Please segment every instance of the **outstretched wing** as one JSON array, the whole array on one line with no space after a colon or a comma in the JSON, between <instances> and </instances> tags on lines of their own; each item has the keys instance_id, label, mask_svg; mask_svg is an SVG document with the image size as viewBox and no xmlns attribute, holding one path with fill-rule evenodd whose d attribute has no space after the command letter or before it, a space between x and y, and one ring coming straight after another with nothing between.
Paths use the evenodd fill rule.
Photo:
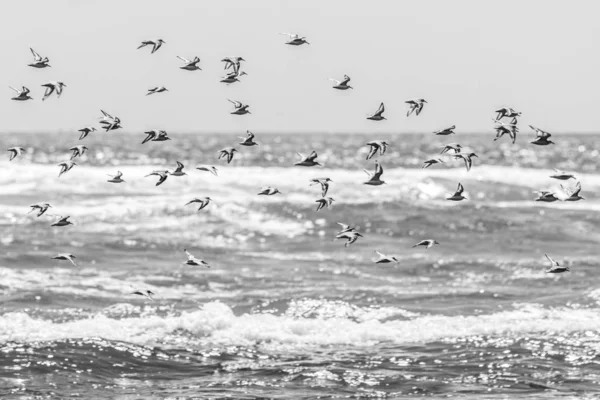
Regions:
<instances>
[{"instance_id":1,"label":"outstretched wing","mask_svg":"<svg viewBox=\"0 0 600 400\"><path fill-rule=\"evenodd\" d=\"M546 254L544 254L545 256L551 263L553 265L559 266L560 264L553 259L549 256Z\"/></svg>"},{"instance_id":2,"label":"outstretched wing","mask_svg":"<svg viewBox=\"0 0 600 400\"><path fill-rule=\"evenodd\" d=\"M312 151L310 155L307 157L307 161L314 161L318 156L319 155L315 152L317 151Z\"/></svg>"},{"instance_id":3,"label":"outstretched wing","mask_svg":"<svg viewBox=\"0 0 600 400\"><path fill-rule=\"evenodd\" d=\"M463 193L464 189L463 185L460 183L459 182L455 195L461 195Z\"/></svg>"},{"instance_id":4,"label":"outstretched wing","mask_svg":"<svg viewBox=\"0 0 600 400\"><path fill-rule=\"evenodd\" d=\"M31 48L30 49L34 57L34 60L37 62L42 60L42 57L36 52Z\"/></svg>"},{"instance_id":5,"label":"outstretched wing","mask_svg":"<svg viewBox=\"0 0 600 400\"><path fill-rule=\"evenodd\" d=\"M382 102L379 107L376 113L374 114L377 115L381 115L385 110L384 103Z\"/></svg>"},{"instance_id":6,"label":"outstretched wing","mask_svg":"<svg viewBox=\"0 0 600 400\"><path fill-rule=\"evenodd\" d=\"M189 62L191 61L183 57L179 56L176 57L183 61L187 64L191 63Z\"/></svg>"}]
</instances>

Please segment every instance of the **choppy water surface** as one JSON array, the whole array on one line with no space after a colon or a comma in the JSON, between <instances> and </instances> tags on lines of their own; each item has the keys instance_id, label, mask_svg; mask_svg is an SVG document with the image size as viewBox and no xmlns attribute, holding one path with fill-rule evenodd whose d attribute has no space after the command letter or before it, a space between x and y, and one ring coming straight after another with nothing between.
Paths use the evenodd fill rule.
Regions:
<instances>
[{"instance_id":1,"label":"choppy water surface","mask_svg":"<svg viewBox=\"0 0 600 400\"><path fill-rule=\"evenodd\" d=\"M556 135L560 146L538 147L528 144L525 132L514 146L485 135L457 135L446 141L430 134L385 136L347 135L257 135L260 147L242 148L230 166L216 159L219 149L237 143L233 135L177 135L170 142L139 145L144 135L92 133L83 143L91 149L72 170L59 179L57 163L69 158L67 148L77 143L78 133L61 134L0 135L2 146L24 145L29 155L11 162L0 160L0 397L10 399L81 398L85 399L266 398L286 399L452 397L475 399L533 398L595 398L600 382L600 282L597 258L600 237L598 136ZM548 178L554 167L578 173L586 201L543 204L534 202L533 190L555 188L560 182ZM422 171L421 161L437 156L442 144L453 141L469 146L480 156L470 173L456 160ZM380 159L388 185L367 188L363 168L372 170L374 161L365 161L365 141L381 138L392 144ZM27 206L44 200L54 205L49 214L70 215L75 225L53 229L51 216L36 218ZM323 176L334 179L329 193L336 201L332 209L314 212L321 191L308 180ZM174 168L176 159L187 165L187 177L171 177L158 188L147 174L155 169ZM338 221L356 225L365 236L348 248L334 238ZM297 152L308 153L315 148L325 168L293 167ZM572 270L562 275L544 274L546 252ZM184 266L183 247L210 263L211 270ZM215 201L202 212L184 204L192 198L209 196ZM444 201L461 181L469 200L458 203ZM129 294L130 285L156 292L155 302ZM398 257L399 264L374 264L375 250ZM62 251L76 254L79 267L49 258ZM441 245L428 250L410 247L425 237L437 239ZM201 163L218 165L219 177L192 169ZM262 185L276 186L284 195L256 196ZM119 169L127 183L114 185L105 180Z\"/></svg>"}]
</instances>

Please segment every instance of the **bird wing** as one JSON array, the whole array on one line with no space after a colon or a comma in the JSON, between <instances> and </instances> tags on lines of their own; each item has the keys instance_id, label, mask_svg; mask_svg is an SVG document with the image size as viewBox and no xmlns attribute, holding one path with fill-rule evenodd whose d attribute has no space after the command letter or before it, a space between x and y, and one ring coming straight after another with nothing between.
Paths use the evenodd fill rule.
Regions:
<instances>
[{"instance_id":1,"label":"bird wing","mask_svg":"<svg viewBox=\"0 0 600 400\"><path fill-rule=\"evenodd\" d=\"M377 115L381 115L385 110L384 103L382 102L379 107L376 113L374 114Z\"/></svg>"},{"instance_id":2,"label":"bird wing","mask_svg":"<svg viewBox=\"0 0 600 400\"><path fill-rule=\"evenodd\" d=\"M575 189L571 195L571 196L575 196L579 195L580 191L582 190L581 186L581 182L578 181L576 184Z\"/></svg>"},{"instance_id":3,"label":"bird wing","mask_svg":"<svg viewBox=\"0 0 600 400\"><path fill-rule=\"evenodd\" d=\"M549 256L546 254L544 254L546 258L550 261L553 266L555 266L553 265L559 266L559 263L557 262Z\"/></svg>"},{"instance_id":4,"label":"bird wing","mask_svg":"<svg viewBox=\"0 0 600 400\"><path fill-rule=\"evenodd\" d=\"M18 95L21 93L20 91L16 89L11 86L8 87L15 91Z\"/></svg>"},{"instance_id":5,"label":"bird wing","mask_svg":"<svg viewBox=\"0 0 600 400\"><path fill-rule=\"evenodd\" d=\"M233 100L228 99L228 101L232 103L233 105L234 103L235 108L240 108L243 104L241 102Z\"/></svg>"},{"instance_id":6,"label":"bird wing","mask_svg":"<svg viewBox=\"0 0 600 400\"><path fill-rule=\"evenodd\" d=\"M338 85L341 85L342 82L341 81L334 78L329 78L329 80L334 82Z\"/></svg>"},{"instance_id":7,"label":"bird wing","mask_svg":"<svg viewBox=\"0 0 600 400\"><path fill-rule=\"evenodd\" d=\"M463 193L464 189L463 185L460 183L459 182L455 195L461 195Z\"/></svg>"},{"instance_id":8,"label":"bird wing","mask_svg":"<svg viewBox=\"0 0 600 400\"><path fill-rule=\"evenodd\" d=\"M42 57L35 51L31 48L30 49L34 57L35 61L41 61L42 59Z\"/></svg>"},{"instance_id":9,"label":"bird wing","mask_svg":"<svg viewBox=\"0 0 600 400\"><path fill-rule=\"evenodd\" d=\"M177 161L176 162L178 167L176 168L179 170L183 169L184 167L184 166L181 162Z\"/></svg>"},{"instance_id":10,"label":"bird wing","mask_svg":"<svg viewBox=\"0 0 600 400\"><path fill-rule=\"evenodd\" d=\"M179 56L176 57L183 61L187 64L191 63L189 62L191 61L183 57Z\"/></svg>"},{"instance_id":11,"label":"bird wing","mask_svg":"<svg viewBox=\"0 0 600 400\"><path fill-rule=\"evenodd\" d=\"M338 224L343 230L344 228L344 230L349 228L351 226L338 222L335 223Z\"/></svg>"},{"instance_id":12,"label":"bird wing","mask_svg":"<svg viewBox=\"0 0 600 400\"><path fill-rule=\"evenodd\" d=\"M318 155L314 149L308 157L307 156L307 161L314 161L318 156Z\"/></svg>"},{"instance_id":13,"label":"bird wing","mask_svg":"<svg viewBox=\"0 0 600 400\"><path fill-rule=\"evenodd\" d=\"M344 75L344 80L339 84L345 86L349 83L351 79L348 75Z\"/></svg>"},{"instance_id":14,"label":"bird wing","mask_svg":"<svg viewBox=\"0 0 600 400\"><path fill-rule=\"evenodd\" d=\"M253 133L247 130L247 138L248 140L252 140L255 136Z\"/></svg>"},{"instance_id":15,"label":"bird wing","mask_svg":"<svg viewBox=\"0 0 600 400\"><path fill-rule=\"evenodd\" d=\"M105 117L112 119L114 119L114 117L108 113L102 110L101 111Z\"/></svg>"},{"instance_id":16,"label":"bird wing","mask_svg":"<svg viewBox=\"0 0 600 400\"><path fill-rule=\"evenodd\" d=\"M382 174L383 174L383 170L382 166L378 163L376 163L375 168L375 172L372 177L372 180L379 180Z\"/></svg>"}]
</instances>

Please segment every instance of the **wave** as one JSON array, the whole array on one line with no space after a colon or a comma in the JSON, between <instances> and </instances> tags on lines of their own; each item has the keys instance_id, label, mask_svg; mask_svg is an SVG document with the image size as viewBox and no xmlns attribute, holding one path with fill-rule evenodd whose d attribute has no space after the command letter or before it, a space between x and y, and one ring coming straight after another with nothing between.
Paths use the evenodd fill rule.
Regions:
<instances>
[{"instance_id":1,"label":"wave","mask_svg":"<svg viewBox=\"0 0 600 400\"><path fill-rule=\"evenodd\" d=\"M399 320L364 319L360 321L340 317L335 313L331 318L305 318L287 315L257 314L247 314L236 316L231 308L221 302L209 302L196 311L184 312L176 316L150 316L116 319L101 313L86 319L60 323L34 318L23 312L11 312L0 316L0 342L35 342L94 337L137 344L152 344L158 342L174 345L181 342L182 336L207 344L248 346L266 343L290 346L318 345L369 346L382 343L403 344L433 342L448 339L480 335L500 336L542 334L548 332L567 334L573 332L600 331L600 309L582 309L564 308L546 309L534 304L521 305L518 309L485 315L469 316L453 316L431 315ZM387 319L390 313L383 313Z\"/></svg>"}]
</instances>

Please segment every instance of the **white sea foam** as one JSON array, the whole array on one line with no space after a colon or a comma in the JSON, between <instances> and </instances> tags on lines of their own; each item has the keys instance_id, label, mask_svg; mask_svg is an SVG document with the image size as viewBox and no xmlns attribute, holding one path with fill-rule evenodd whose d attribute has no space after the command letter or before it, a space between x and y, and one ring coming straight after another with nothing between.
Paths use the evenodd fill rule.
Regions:
<instances>
[{"instance_id":1,"label":"white sea foam","mask_svg":"<svg viewBox=\"0 0 600 400\"><path fill-rule=\"evenodd\" d=\"M408 320L396 320L383 322L371 319L359 322L344 318L310 319L282 315L260 314L245 314L237 317L228 306L219 302L210 302L197 311L184 312L177 316L146 316L138 318L113 319L101 313L91 318L60 323L32 318L24 312L10 312L0 317L0 342L15 341L25 342L58 340L72 338L96 337L139 344L151 344L159 340L163 340L181 330L193 335L202 342L223 345L250 345L269 342L292 346L313 345L334 345L367 346L383 342L402 344L425 342L476 335L528 335L547 332L559 332L564 333L600 330L600 309L575 309L565 308L547 309L534 305L526 305L514 310L475 316L445 316L441 315L421 316Z\"/></svg>"}]
</instances>

